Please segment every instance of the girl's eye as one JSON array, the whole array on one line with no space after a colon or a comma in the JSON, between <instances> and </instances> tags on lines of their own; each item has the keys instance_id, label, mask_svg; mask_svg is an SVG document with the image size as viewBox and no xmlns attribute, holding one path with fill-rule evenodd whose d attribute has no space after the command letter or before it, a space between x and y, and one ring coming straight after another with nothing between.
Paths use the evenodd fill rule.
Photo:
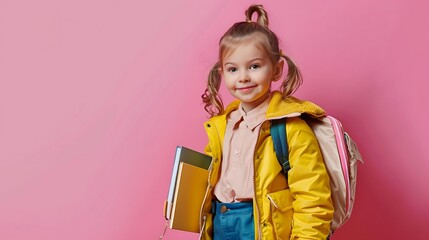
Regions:
<instances>
[{"instance_id":1,"label":"girl's eye","mask_svg":"<svg viewBox=\"0 0 429 240\"><path fill-rule=\"evenodd\" d=\"M256 64L252 64L252 66L251 64L249 68L252 69L256 69L260 68L260 65Z\"/></svg>"},{"instance_id":2,"label":"girl's eye","mask_svg":"<svg viewBox=\"0 0 429 240\"><path fill-rule=\"evenodd\" d=\"M229 72L236 72L237 70L237 68L235 67L231 67L226 70Z\"/></svg>"}]
</instances>

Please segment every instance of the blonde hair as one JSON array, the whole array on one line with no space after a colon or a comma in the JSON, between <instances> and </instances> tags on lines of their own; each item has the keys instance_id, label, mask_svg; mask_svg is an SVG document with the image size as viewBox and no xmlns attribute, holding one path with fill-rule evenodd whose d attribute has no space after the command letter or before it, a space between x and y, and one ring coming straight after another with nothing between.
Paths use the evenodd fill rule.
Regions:
<instances>
[{"instance_id":1,"label":"blonde hair","mask_svg":"<svg viewBox=\"0 0 429 240\"><path fill-rule=\"evenodd\" d=\"M281 58L284 58L288 66L288 71L287 75L283 81L280 88L284 98L288 97L295 92L302 83L302 79L301 74L297 66L293 60L282 52L279 48L278 36L268 28L268 15L262 5L252 5L245 11L246 21L235 23L222 37L219 42L219 61L215 64L213 66L209 73L207 87L202 97L205 110L212 116L221 115L224 111L224 106L221 98L219 94L219 90L222 78L220 73L222 65L222 58L226 55L236 46L247 39L258 40L261 45L266 52L274 67ZM252 16L255 12L257 16L256 22L252 21Z\"/></svg>"}]
</instances>

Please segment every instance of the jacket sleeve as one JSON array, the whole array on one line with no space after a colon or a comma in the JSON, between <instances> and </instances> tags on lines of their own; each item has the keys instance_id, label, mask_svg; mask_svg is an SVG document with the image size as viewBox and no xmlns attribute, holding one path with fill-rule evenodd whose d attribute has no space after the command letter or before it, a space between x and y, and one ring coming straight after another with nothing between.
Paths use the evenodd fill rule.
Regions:
<instances>
[{"instance_id":1,"label":"jacket sleeve","mask_svg":"<svg viewBox=\"0 0 429 240\"><path fill-rule=\"evenodd\" d=\"M289 147L289 159L291 167L288 173L289 188L294 199L293 206L294 212L292 233L290 239L325 239L329 234L330 228L330 224L333 218L333 206L331 198L330 179L325 167L322 155L316 138L311 128L307 125L305 121L299 118L292 118L287 120L286 128Z\"/></svg>"}]
</instances>

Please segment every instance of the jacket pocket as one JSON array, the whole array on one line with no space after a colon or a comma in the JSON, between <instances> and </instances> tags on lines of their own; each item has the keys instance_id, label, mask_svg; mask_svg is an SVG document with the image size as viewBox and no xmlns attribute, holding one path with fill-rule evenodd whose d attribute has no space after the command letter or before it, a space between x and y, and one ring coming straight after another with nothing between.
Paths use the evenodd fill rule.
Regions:
<instances>
[{"instance_id":1,"label":"jacket pocket","mask_svg":"<svg viewBox=\"0 0 429 240\"><path fill-rule=\"evenodd\" d=\"M276 237L276 239L289 239L291 232L292 227L293 209L293 198L289 189L283 190L267 194L267 197L270 202L271 216L272 222Z\"/></svg>"}]
</instances>

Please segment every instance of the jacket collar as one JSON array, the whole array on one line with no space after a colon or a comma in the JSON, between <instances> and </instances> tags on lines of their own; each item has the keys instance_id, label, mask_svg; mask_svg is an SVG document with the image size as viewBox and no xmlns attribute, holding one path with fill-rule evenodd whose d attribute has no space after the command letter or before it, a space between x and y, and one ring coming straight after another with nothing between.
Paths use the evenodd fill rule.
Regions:
<instances>
[{"instance_id":1,"label":"jacket collar","mask_svg":"<svg viewBox=\"0 0 429 240\"><path fill-rule=\"evenodd\" d=\"M272 99L268 108L266 115L267 119L275 119L288 117L299 116L303 114L309 115L312 117L322 117L326 115L325 111L317 105L309 101L301 100L292 96L286 97L288 98L283 99L282 92L276 91L271 94L273 94Z\"/></svg>"}]
</instances>

